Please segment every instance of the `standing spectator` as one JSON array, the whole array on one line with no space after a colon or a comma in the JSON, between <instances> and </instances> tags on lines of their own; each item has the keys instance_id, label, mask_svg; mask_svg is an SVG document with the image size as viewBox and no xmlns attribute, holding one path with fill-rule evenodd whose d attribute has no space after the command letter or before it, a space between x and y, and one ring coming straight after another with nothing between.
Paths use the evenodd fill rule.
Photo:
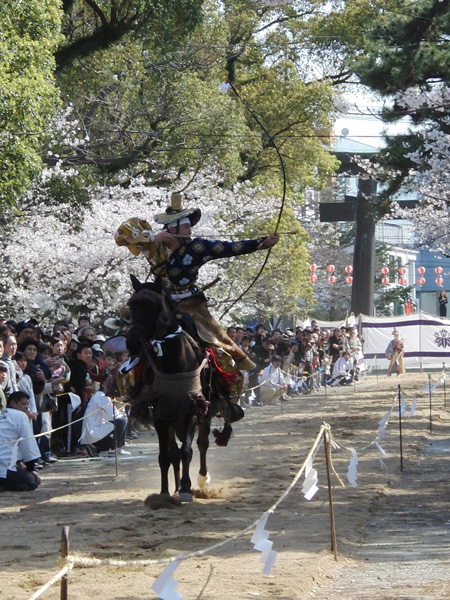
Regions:
<instances>
[{"instance_id":1,"label":"standing spectator","mask_svg":"<svg viewBox=\"0 0 450 600\"><path fill-rule=\"evenodd\" d=\"M333 369L334 365L340 356L343 349L343 343L342 336L341 332L339 328L335 328L332 335L329 338L329 342L328 351L331 358L331 370Z\"/></svg>"},{"instance_id":2,"label":"standing spectator","mask_svg":"<svg viewBox=\"0 0 450 600\"><path fill-rule=\"evenodd\" d=\"M15 336L11 333L6 332L2 334L3 348L3 355L0 359L7 365L8 371L8 376L5 389L5 394L7 397L13 392L18 390L15 365L13 361L13 358L17 350L17 341Z\"/></svg>"},{"instance_id":3,"label":"standing spectator","mask_svg":"<svg viewBox=\"0 0 450 600\"><path fill-rule=\"evenodd\" d=\"M8 376L8 368L5 362L0 360L0 412L4 410L7 404L6 397L3 387L6 383Z\"/></svg>"},{"instance_id":4,"label":"standing spectator","mask_svg":"<svg viewBox=\"0 0 450 600\"><path fill-rule=\"evenodd\" d=\"M447 305L448 301L447 297L446 292L445 290L441 290L439 296L439 313L440 317L445 318L447 317Z\"/></svg>"},{"instance_id":5,"label":"standing spectator","mask_svg":"<svg viewBox=\"0 0 450 600\"><path fill-rule=\"evenodd\" d=\"M92 350L89 342L79 344L74 358L69 361L70 373L70 379L64 386L65 394L58 397L58 410L53 413L52 426L56 428L68 425L67 429L54 432L51 440L53 452L58 456L69 454L76 456L88 456L88 452L84 449L79 447L78 440L81 436L82 422L71 423L81 418L84 414L88 399L93 389L93 383L88 376L88 370L92 360ZM76 401L77 406L74 410L72 400ZM70 393L74 394L79 398L71 398Z\"/></svg>"},{"instance_id":6,"label":"standing spectator","mask_svg":"<svg viewBox=\"0 0 450 600\"><path fill-rule=\"evenodd\" d=\"M403 358L405 349L404 341L400 339L399 332L394 328L393 335L393 340L391 340L386 349L386 357L390 362L386 376L391 376L392 372L396 372L398 376L405 373Z\"/></svg>"},{"instance_id":7,"label":"standing spectator","mask_svg":"<svg viewBox=\"0 0 450 600\"><path fill-rule=\"evenodd\" d=\"M33 415L32 420L34 421L38 415L31 377L26 373L27 365L27 360L23 352L17 352L14 358L16 370L18 385L19 390L26 393L29 397L29 412Z\"/></svg>"}]
</instances>

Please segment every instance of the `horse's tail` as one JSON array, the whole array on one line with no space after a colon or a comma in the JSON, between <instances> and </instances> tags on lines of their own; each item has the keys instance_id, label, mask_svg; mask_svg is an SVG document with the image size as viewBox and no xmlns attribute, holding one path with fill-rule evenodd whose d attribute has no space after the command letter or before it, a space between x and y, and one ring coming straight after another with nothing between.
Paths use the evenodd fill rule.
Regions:
<instances>
[{"instance_id":1,"label":"horse's tail","mask_svg":"<svg viewBox=\"0 0 450 600\"><path fill-rule=\"evenodd\" d=\"M215 428L213 431L214 439L215 437L215 442L218 446L223 447L227 446L227 445L232 433L232 427L230 423L226 422L225 423L222 429Z\"/></svg>"}]
</instances>

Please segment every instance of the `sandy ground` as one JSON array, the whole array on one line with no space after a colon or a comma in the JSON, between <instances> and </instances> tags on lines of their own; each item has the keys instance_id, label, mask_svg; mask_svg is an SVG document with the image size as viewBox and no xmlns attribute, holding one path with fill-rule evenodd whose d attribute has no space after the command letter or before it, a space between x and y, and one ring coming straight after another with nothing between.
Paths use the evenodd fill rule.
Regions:
<instances>
[{"instance_id":1,"label":"sandy ground","mask_svg":"<svg viewBox=\"0 0 450 600\"><path fill-rule=\"evenodd\" d=\"M338 561L331 552L329 509L324 449L319 447L313 465L318 472L319 493L309 502L301 494L303 477L270 516L266 525L278 556L270 575L262 574L261 554L253 549L250 532L213 551L182 561L175 574L183 600L240 600L254 598L285 600L324 599L334 597L335 590L341 598L442 598L450 596L450 586L445 587L439 569L448 573L449 486L448 479L450 447L446 405L448 392L442 385L432 392L431 407L427 391L418 395L416 413L407 419L414 396L429 379L427 374L407 375L397 379L371 376L357 386L328 389L327 393L293 398L285 405L247 408L245 418L234 426L234 435L227 449L211 446L208 456L212 480L209 496L173 509L149 510L143 503L148 494L159 491L156 437L145 431L129 448L132 454L119 460L119 477L115 472L114 458L62 460L42 472L43 484L33 493L5 493L0 496L1 544L0 600L25 600L57 572L62 526L70 526L70 551L85 556L122 559L126 561L163 559L208 548L241 532L259 518L287 489L306 458L323 421L327 422L340 449L332 450L333 465L346 485L343 489L332 473ZM69 598L112 600L157 599L150 587L166 565L159 565L74 568L69 575ZM371 443L376 439L380 420L396 403L399 384L408 406L402 422L403 467L400 471L399 418L394 408L382 446L389 456L380 463L380 453ZM358 488L351 487L346 478L351 446L358 451ZM59 584L42 596L49 600L59 598ZM191 474L195 480L199 459L195 451ZM393 589L392 575L400 576ZM425 583L421 591L415 578Z\"/></svg>"}]
</instances>

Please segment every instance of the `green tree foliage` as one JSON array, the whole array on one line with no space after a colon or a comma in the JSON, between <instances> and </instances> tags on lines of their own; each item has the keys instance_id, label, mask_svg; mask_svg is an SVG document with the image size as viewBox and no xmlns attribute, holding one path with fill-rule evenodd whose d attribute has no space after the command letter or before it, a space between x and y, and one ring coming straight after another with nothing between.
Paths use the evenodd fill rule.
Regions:
<instances>
[{"instance_id":1,"label":"green tree foliage","mask_svg":"<svg viewBox=\"0 0 450 600\"><path fill-rule=\"evenodd\" d=\"M171 50L182 44L184 36L194 29L201 19L202 0L63 0L64 19L63 28L65 43L61 45L56 54L57 69L63 69L77 61L88 58L94 54L108 49L130 37L139 38L145 48L162 47Z\"/></svg>"},{"instance_id":2,"label":"green tree foliage","mask_svg":"<svg viewBox=\"0 0 450 600\"><path fill-rule=\"evenodd\" d=\"M286 207L282 213L279 229L281 233L279 243L272 249L267 264L261 271L267 251L257 252L247 256L233 259L231 268L225 262L219 265L219 274L223 274L228 284L214 291L215 301L226 308L228 322L240 322L251 319L269 319L275 315L286 316L299 315L299 298L303 298L303 303L309 306L314 305L314 296L308 277L309 254L306 246L307 234L295 218L292 209ZM269 214L262 212L251 224L246 226L239 237L249 239L274 232L278 214ZM248 290L241 302L234 303L245 290Z\"/></svg>"},{"instance_id":3,"label":"green tree foliage","mask_svg":"<svg viewBox=\"0 0 450 600\"><path fill-rule=\"evenodd\" d=\"M40 151L49 122L59 106L58 92L53 78L55 49L60 38L60 13L53 0L3 0L0 5L0 206L11 205L27 187L34 176L39 172L41 165Z\"/></svg>"},{"instance_id":4,"label":"green tree foliage","mask_svg":"<svg viewBox=\"0 0 450 600\"><path fill-rule=\"evenodd\" d=\"M413 126L418 126L432 122L441 130L448 133L450 129L447 117L446 100L436 101L436 92L442 86L448 86L450 79L448 64L450 57L448 38L450 31L450 2L446 0L420 0L414 3L397 0L386 5L367 32L367 41L358 57L352 64L353 69L363 83L388 100L382 117L387 121L394 122L405 117L409 118ZM411 169L415 166L409 157L411 153L420 152L426 155L423 134L414 127L405 134L387 138L387 145L377 158L378 164L382 166L387 187L383 197L388 199L403 185ZM408 102L401 101L400 95L410 89L416 90L417 102L412 96ZM430 95L435 97L431 102Z\"/></svg>"},{"instance_id":5,"label":"green tree foliage","mask_svg":"<svg viewBox=\"0 0 450 600\"><path fill-rule=\"evenodd\" d=\"M250 179L256 183L280 181L279 161L271 141L232 92L221 94L218 83L228 78L232 63L236 86L242 91L242 97L258 115L282 152L291 189L312 185L321 186L336 165L324 147L331 125L333 91L329 81L306 79L301 68L301 52L279 50L278 41L289 36L288 21L303 18L297 14L286 16L289 7L280 7L275 11L262 8L256 2L204 1L201 24L198 9L192 11L183 28L175 28L176 3L165 3L164 16L149 9L145 17L148 27L131 25L120 37L102 45L90 46L79 60L59 61L58 79L65 98L72 103L82 131L82 142L75 148L64 143L46 160L50 164L62 160L65 165L76 166L84 164L92 166L103 180L113 182L144 173L150 185L168 185L186 172L220 167L225 185ZM113 21L112 7L122 4L105 2L103 7L91 2L80 5L75 1L66 7L66 41L61 50L72 47L74 52L82 29L88 36ZM175 38L168 44L151 35L159 18L168 22L160 28ZM322 3L307 2L311 10ZM114 20L120 20L116 10Z\"/></svg>"}]
</instances>

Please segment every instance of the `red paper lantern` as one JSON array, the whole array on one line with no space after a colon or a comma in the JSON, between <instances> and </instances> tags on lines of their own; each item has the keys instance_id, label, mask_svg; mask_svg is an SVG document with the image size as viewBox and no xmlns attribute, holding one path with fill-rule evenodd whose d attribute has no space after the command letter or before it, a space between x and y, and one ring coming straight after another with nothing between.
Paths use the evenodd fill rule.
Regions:
<instances>
[{"instance_id":1,"label":"red paper lantern","mask_svg":"<svg viewBox=\"0 0 450 600\"><path fill-rule=\"evenodd\" d=\"M350 274L353 272L353 267L351 265L347 265L345 268L345 273Z\"/></svg>"},{"instance_id":2,"label":"red paper lantern","mask_svg":"<svg viewBox=\"0 0 450 600\"><path fill-rule=\"evenodd\" d=\"M400 277L399 280L400 285L406 285L407 283L407 279L404 277Z\"/></svg>"},{"instance_id":3,"label":"red paper lantern","mask_svg":"<svg viewBox=\"0 0 450 600\"><path fill-rule=\"evenodd\" d=\"M350 275L349 275L345 277L345 283L349 284L350 285L351 285L353 281L353 277Z\"/></svg>"},{"instance_id":4,"label":"red paper lantern","mask_svg":"<svg viewBox=\"0 0 450 600\"><path fill-rule=\"evenodd\" d=\"M402 266L398 268L398 272L400 275L404 275L406 272L406 268L403 266Z\"/></svg>"},{"instance_id":5,"label":"red paper lantern","mask_svg":"<svg viewBox=\"0 0 450 600\"><path fill-rule=\"evenodd\" d=\"M426 280L425 279L425 278L421 276L417 279L417 283L420 285L424 285Z\"/></svg>"},{"instance_id":6,"label":"red paper lantern","mask_svg":"<svg viewBox=\"0 0 450 600\"><path fill-rule=\"evenodd\" d=\"M334 275L330 275L329 278L330 285L331 284L335 284L336 282L336 277Z\"/></svg>"},{"instance_id":7,"label":"red paper lantern","mask_svg":"<svg viewBox=\"0 0 450 600\"><path fill-rule=\"evenodd\" d=\"M435 272L437 275L441 275L443 272L443 267L439 266L435 267Z\"/></svg>"},{"instance_id":8,"label":"red paper lantern","mask_svg":"<svg viewBox=\"0 0 450 600\"><path fill-rule=\"evenodd\" d=\"M326 268L327 272L331 274L334 273L335 269L335 266L331 264L328 264Z\"/></svg>"},{"instance_id":9,"label":"red paper lantern","mask_svg":"<svg viewBox=\"0 0 450 600\"><path fill-rule=\"evenodd\" d=\"M385 276L382 278L382 282L384 285L388 285L390 282L390 281L389 277Z\"/></svg>"},{"instance_id":10,"label":"red paper lantern","mask_svg":"<svg viewBox=\"0 0 450 600\"><path fill-rule=\"evenodd\" d=\"M389 272L389 268L387 266L383 266L380 270L382 274L386 276Z\"/></svg>"},{"instance_id":11,"label":"red paper lantern","mask_svg":"<svg viewBox=\"0 0 450 600\"><path fill-rule=\"evenodd\" d=\"M426 270L425 267L421 266L417 268L417 270L418 274L422 276L423 275L424 275Z\"/></svg>"},{"instance_id":12,"label":"red paper lantern","mask_svg":"<svg viewBox=\"0 0 450 600\"><path fill-rule=\"evenodd\" d=\"M442 287L444 281L442 277L440 276L438 276L435 280L435 281L437 285L437 286Z\"/></svg>"},{"instance_id":13,"label":"red paper lantern","mask_svg":"<svg viewBox=\"0 0 450 600\"><path fill-rule=\"evenodd\" d=\"M317 275L314 273L312 273L309 278L312 283L316 283L318 279Z\"/></svg>"},{"instance_id":14,"label":"red paper lantern","mask_svg":"<svg viewBox=\"0 0 450 600\"><path fill-rule=\"evenodd\" d=\"M310 265L310 270L313 274L316 270L317 272L317 265L313 263L313 264Z\"/></svg>"}]
</instances>

